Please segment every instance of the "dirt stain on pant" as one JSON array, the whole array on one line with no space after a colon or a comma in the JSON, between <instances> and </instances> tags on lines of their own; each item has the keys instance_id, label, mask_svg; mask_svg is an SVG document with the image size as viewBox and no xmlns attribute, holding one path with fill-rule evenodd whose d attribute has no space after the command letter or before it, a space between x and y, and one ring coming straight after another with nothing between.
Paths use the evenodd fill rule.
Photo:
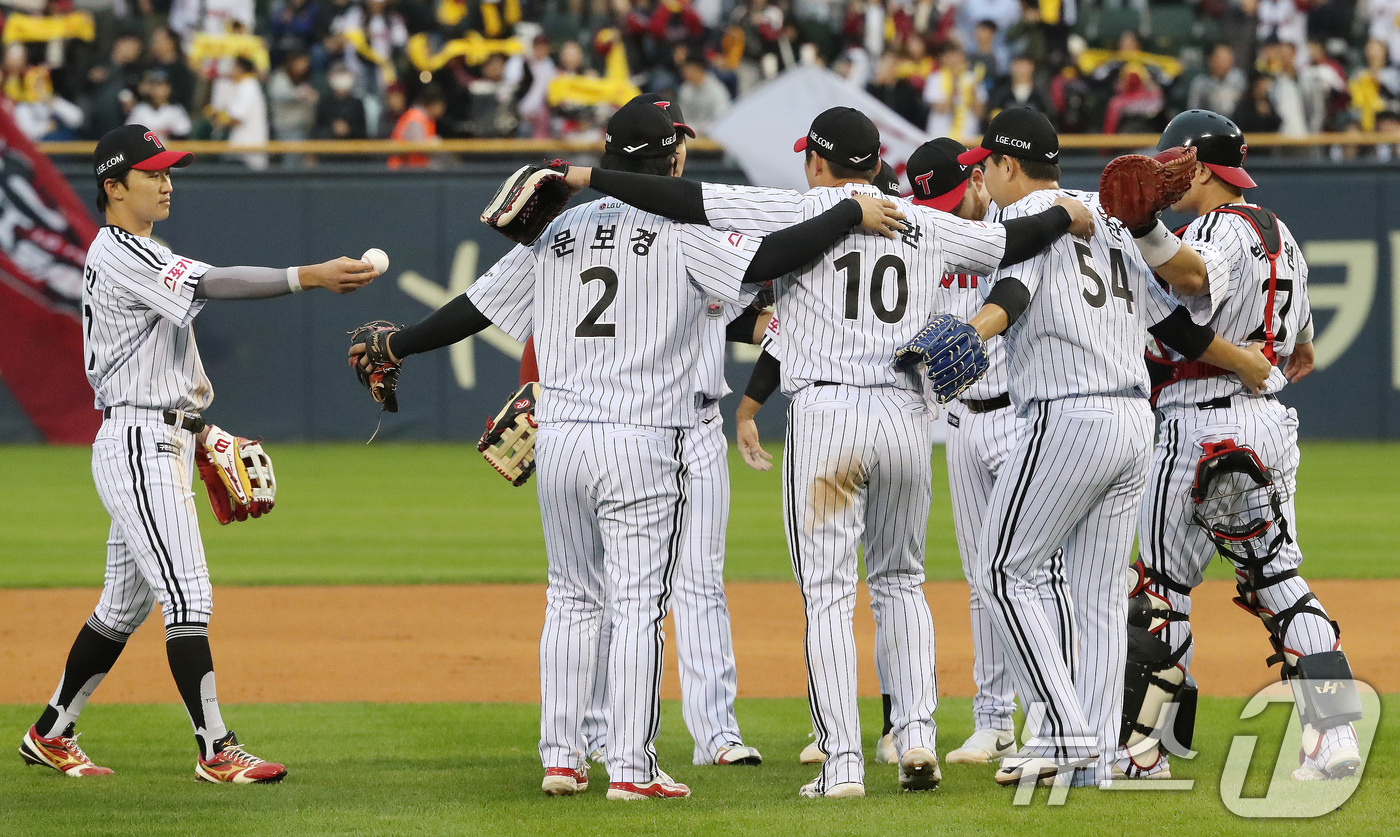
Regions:
<instances>
[{"instance_id":1,"label":"dirt stain on pant","mask_svg":"<svg viewBox=\"0 0 1400 837\"><path fill-rule=\"evenodd\" d=\"M810 531L827 523L850 507L854 501L860 488L865 484L867 476L863 463L853 460L838 460L823 467L820 472L813 480L808 493L807 526Z\"/></svg>"}]
</instances>

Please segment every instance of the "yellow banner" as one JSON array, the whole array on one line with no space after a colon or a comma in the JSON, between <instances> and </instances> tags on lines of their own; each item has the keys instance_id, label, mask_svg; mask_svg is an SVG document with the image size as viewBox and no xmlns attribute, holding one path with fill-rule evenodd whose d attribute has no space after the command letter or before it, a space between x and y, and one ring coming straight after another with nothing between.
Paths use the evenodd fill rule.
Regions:
<instances>
[{"instance_id":1,"label":"yellow banner","mask_svg":"<svg viewBox=\"0 0 1400 837\"><path fill-rule=\"evenodd\" d=\"M411 64L420 71L434 72L455 58L462 57L469 66L481 65L490 55L499 53L509 56L522 53L525 46L517 39L489 39L476 32L469 32L463 37L446 43L440 51L433 53L429 37L425 32L411 37L405 50Z\"/></svg>"},{"instance_id":2,"label":"yellow banner","mask_svg":"<svg viewBox=\"0 0 1400 837\"><path fill-rule=\"evenodd\" d=\"M254 35L244 34L231 34L197 33L190 46L188 57L191 64L196 66L206 61L230 57L245 57L252 61L259 72L266 72L269 66L269 57L267 49L262 39Z\"/></svg>"},{"instance_id":3,"label":"yellow banner","mask_svg":"<svg viewBox=\"0 0 1400 837\"><path fill-rule=\"evenodd\" d=\"M86 41L93 41L95 37L94 18L87 12L75 12L70 14L55 16L32 16L19 13L11 14L5 21L0 39L6 44L21 42L42 42L74 39Z\"/></svg>"}]
</instances>

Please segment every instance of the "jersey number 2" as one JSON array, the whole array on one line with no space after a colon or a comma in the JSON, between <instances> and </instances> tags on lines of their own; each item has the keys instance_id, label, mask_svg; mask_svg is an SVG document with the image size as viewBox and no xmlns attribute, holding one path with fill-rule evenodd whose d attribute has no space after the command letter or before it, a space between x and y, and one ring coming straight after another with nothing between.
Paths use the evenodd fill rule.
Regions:
<instances>
[{"instance_id":1,"label":"jersey number 2","mask_svg":"<svg viewBox=\"0 0 1400 837\"><path fill-rule=\"evenodd\" d=\"M583 271L580 276L582 282L585 286L594 281L601 281L603 285L602 296L576 327L575 336L581 338L605 337L612 338L616 336L616 325L611 323L598 323L598 321L615 300L618 286L618 278L615 272L608 267L596 266Z\"/></svg>"},{"instance_id":2,"label":"jersey number 2","mask_svg":"<svg viewBox=\"0 0 1400 837\"><path fill-rule=\"evenodd\" d=\"M1092 252L1089 246L1076 241L1074 245L1078 258L1079 268L1082 276L1093 283L1093 288L1083 290L1083 296L1091 307L1102 308L1106 303L1110 290L1113 297L1124 299L1128 313L1133 313L1134 296L1127 283L1127 270L1121 250L1112 247L1109 251L1111 274L1109 288L1106 288L1102 278L1092 266Z\"/></svg>"},{"instance_id":3,"label":"jersey number 2","mask_svg":"<svg viewBox=\"0 0 1400 837\"><path fill-rule=\"evenodd\" d=\"M872 309L878 319L886 323L895 323L901 320L907 308L909 293L906 265L898 255L886 254L878 259L873 267L869 296ZM851 320L858 319L860 304L861 267L861 251L853 251L833 261L835 267L845 275L845 298L844 319ZM886 308L884 302L884 288L886 277L892 269L896 283L897 297L893 308Z\"/></svg>"}]
</instances>

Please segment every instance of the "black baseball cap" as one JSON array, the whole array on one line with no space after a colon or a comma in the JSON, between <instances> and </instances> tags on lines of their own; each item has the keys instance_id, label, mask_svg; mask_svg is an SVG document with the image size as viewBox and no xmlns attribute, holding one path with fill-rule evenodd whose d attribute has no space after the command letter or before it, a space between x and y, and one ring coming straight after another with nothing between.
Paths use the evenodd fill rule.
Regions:
<instances>
[{"instance_id":1,"label":"black baseball cap","mask_svg":"<svg viewBox=\"0 0 1400 837\"><path fill-rule=\"evenodd\" d=\"M607 122L605 137L605 152L631 158L651 158L668 156L677 149L678 133L667 110L638 95L617 110Z\"/></svg>"},{"instance_id":2,"label":"black baseball cap","mask_svg":"<svg viewBox=\"0 0 1400 837\"><path fill-rule=\"evenodd\" d=\"M893 167L886 161L882 160L880 170L872 183L884 193L892 197L901 197L901 189L897 173Z\"/></svg>"},{"instance_id":3,"label":"black baseball cap","mask_svg":"<svg viewBox=\"0 0 1400 837\"><path fill-rule=\"evenodd\" d=\"M827 160L847 167L861 170L873 168L880 152L880 138L878 129L864 113L850 107L833 107L818 115L811 124L808 134L794 142L794 152L801 152L810 148L813 152Z\"/></svg>"},{"instance_id":4,"label":"black baseball cap","mask_svg":"<svg viewBox=\"0 0 1400 837\"><path fill-rule=\"evenodd\" d=\"M946 212L952 212L962 200L968 186L973 165L960 162L960 156L968 151L958 140L942 136L923 144L910 155L906 169L906 176L913 191L912 202Z\"/></svg>"},{"instance_id":5,"label":"black baseball cap","mask_svg":"<svg viewBox=\"0 0 1400 837\"><path fill-rule=\"evenodd\" d=\"M696 138L696 131L685 123L683 114L678 102L665 98L660 94L644 94L641 98L651 102L666 111L677 131L686 135L691 138Z\"/></svg>"},{"instance_id":6,"label":"black baseball cap","mask_svg":"<svg viewBox=\"0 0 1400 837\"><path fill-rule=\"evenodd\" d=\"M127 170L157 171L167 168L175 168L187 166L193 162L193 153L167 150L155 133L143 125L129 124L111 130L98 141L93 155L93 168L99 186L110 178L118 177Z\"/></svg>"},{"instance_id":7,"label":"black baseball cap","mask_svg":"<svg viewBox=\"0 0 1400 837\"><path fill-rule=\"evenodd\" d=\"M1038 111L1024 107L1003 109L989 124L980 146L964 153L958 158L958 162L969 165L975 164L996 153L1021 159L1054 164L1058 163L1059 151L1058 136L1048 119Z\"/></svg>"}]
</instances>

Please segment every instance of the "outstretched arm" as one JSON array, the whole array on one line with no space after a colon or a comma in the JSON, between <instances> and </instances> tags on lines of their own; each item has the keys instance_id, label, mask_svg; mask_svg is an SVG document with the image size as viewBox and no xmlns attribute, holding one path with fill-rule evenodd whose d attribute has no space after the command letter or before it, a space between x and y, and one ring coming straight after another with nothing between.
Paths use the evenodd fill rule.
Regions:
<instances>
[{"instance_id":1,"label":"outstretched arm","mask_svg":"<svg viewBox=\"0 0 1400 837\"><path fill-rule=\"evenodd\" d=\"M265 299L301 291L307 288L320 287L342 294L351 292L367 284L380 275L368 261L341 257L321 264L282 269L245 266L212 268L201 277L195 291L195 298L214 299Z\"/></svg>"},{"instance_id":2,"label":"outstretched arm","mask_svg":"<svg viewBox=\"0 0 1400 837\"><path fill-rule=\"evenodd\" d=\"M575 191L590 187L644 211L686 223L709 224L705 212L701 183L676 177L632 173L586 167L570 166L564 181Z\"/></svg>"}]
</instances>

